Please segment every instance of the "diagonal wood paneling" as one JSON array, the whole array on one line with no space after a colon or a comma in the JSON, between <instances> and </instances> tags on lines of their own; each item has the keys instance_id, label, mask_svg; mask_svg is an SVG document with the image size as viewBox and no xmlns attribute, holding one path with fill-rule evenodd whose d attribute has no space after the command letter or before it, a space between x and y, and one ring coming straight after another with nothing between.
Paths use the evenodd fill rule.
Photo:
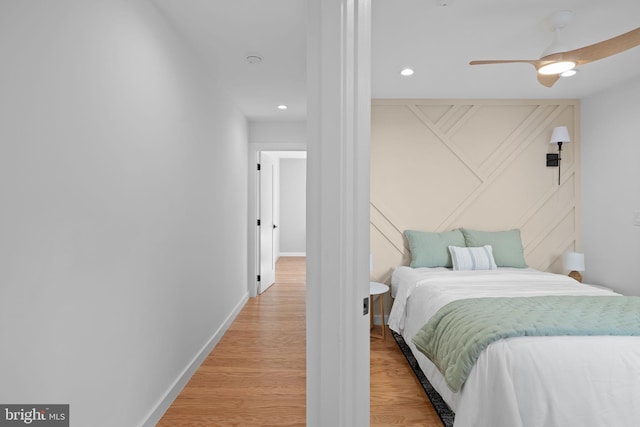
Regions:
<instances>
[{"instance_id":1,"label":"diagonal wood paneling","mask_svg":"<svg viewBox=\"0 0 640 427\"><path fill-rule=\"evenodd\" d=\"M372 106L371 175L371 240L373 260L372 280L388 281L393 267L409 262L410 256L403 231L409 229L444 231L459 227L467 227L485 230L521 229L527 262L532 267L544 270L562 272L560 257L564 251L580 247L579 104L578 100L374 100ZM573 143L563 145L561 186L557 181L558 168L546 168L545 153L558 151L548 142L553 126L568 125Z\"/></svg>"}]
</instances>

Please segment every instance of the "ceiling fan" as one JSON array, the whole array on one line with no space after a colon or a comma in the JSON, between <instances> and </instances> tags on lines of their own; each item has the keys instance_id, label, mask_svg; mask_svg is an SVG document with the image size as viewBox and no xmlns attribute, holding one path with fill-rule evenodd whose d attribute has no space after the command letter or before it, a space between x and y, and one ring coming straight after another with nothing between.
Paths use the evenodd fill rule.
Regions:
<instances>
[{"instance_id":1,"label":"ceiling fan","mask_svg":"<svg viewBox=\"0 0 640 427\"><path fill-rule=\"evenodd\" d=\"M560 43L559 31L571 22L572 11L561 11L554 14L553 25L555 32L555 38L553 42L542 54L541 59L525 60L471 60L470 65L518 63L530 63L536 68L538 82L547 87L552 87L559 78L561 74L582 65L611 56L640 45L640 27L620 35L595 44L572 50L566 50Z\"/></svg>"}]
</instances>

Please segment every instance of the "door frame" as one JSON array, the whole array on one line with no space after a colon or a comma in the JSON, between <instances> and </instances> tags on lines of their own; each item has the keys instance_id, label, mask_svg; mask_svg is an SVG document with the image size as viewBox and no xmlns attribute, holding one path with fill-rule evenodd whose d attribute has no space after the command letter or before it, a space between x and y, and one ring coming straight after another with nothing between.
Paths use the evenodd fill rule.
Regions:
<instances>
[{"instance_id":1,"label":"door frame","mask_svg":"<svg viewBox=\"0 0 640 427\"><path fill-rule=\"evenodd\" d=\"M367 427L370 421L369 392L369 315L361 311L364 300L369 297L369 221L371 62L371 0L307 0L307 97L307 140L304 144L278 143L249 144L249 173L256 169L257 150L307 149L307 357L306 418L308 427ZM256 296L256 180L250 176L249 183L248 247L249 267L248 283L250 295Z\"/></svg>"},{"instance_id":2,"label":"door frame","mask_svg":"<svg viewBox=\"0 0 640 427\"><path fill-rule=\"evenodd\" d=\"M307 427L366 427L370 424L369 379L369 316L365 307L369 297L370 170L371 96L371 0L307 0L308 10L307 47L307 141L307 302L306 306L307 334Z\"/></svg>"},{"instance_id":3,"label":"door frame","mask_svg":"<svg viewBox=\"0 0 640 427\"><path fill-rule=\"evenodd\" d=\"M258 198L258 177L257 172L258 156L260 151L307 151L307 146L306 141L302 142L250 142L248 150L249 177L248 178L248 222L247 226L248 250L247 256L248 262L248 267L247 288L251 298L258 296L258 286L257 277L259 270L259 237L257 232L258 206L257 202Z\"/></svg>"}]
</instances>

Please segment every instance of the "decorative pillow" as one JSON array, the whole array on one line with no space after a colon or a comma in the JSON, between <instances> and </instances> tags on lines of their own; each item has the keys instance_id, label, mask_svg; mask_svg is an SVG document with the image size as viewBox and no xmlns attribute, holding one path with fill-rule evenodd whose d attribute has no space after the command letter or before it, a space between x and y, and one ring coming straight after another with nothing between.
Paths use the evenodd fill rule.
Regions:
<instances>
[{"instance_id":1,"label":"decorative pillow","mask_svg":"<svg viewBox=\"0 0 640 427\"><path fill-rule=\"evenodd\" d=\"M467 247L478 247L486 245L491 245L493 250L493 256L498 267L507 267L526 268L527 266L524 257L524 253L521 239L520 230L516 229L505 231L489 232L473 230L462 228L462 232L464 236Z\"/></svg>"},{"instance_id":2,"label":"decorative pillow","mask_svg":"<svg viewBox=\"0 0 640 427\"><path fill-rule=\"evenodd\" d=\"M464 247L448 246L452 258L453 270L457 271L478 270L493 270L497 268L492 252L492 248L489 244L481 247Z\"/></svg>"},{"instance_id":3,"label":"decorative pillow","mask_svg":"<svg viewBox=\"0 0 640 427\"><path fill-rule=\"evenodd\" d=\"M414 268L421 267L452 267L451 257L448 248L450 246L465 246L465 239L460 229L450 231L437 233L438 232L426 232L422 231L406 230L405 234L409 243L411 254L411 261L410 266Z\"/></svg>"}]
</instances>

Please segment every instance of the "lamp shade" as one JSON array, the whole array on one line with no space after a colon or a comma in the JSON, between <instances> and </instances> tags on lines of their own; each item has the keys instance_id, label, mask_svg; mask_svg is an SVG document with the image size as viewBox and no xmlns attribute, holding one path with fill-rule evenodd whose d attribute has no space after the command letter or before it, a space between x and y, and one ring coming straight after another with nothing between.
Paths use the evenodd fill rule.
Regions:
<instances>
[{"instance_id":1,"label":"lamp shade","mask_svg":"<svg viewBox=\"0 0 640 427\"><path fill-rule=\"evenodd\" d=\"M585 271L585 267L584 254L576 252L567 252L564 257L564 266L566 270L575 271L581 271L579 272Z\"/></svg>"},{"instance_id":2,"label":"lamp shade","mask_svg":"<svg viewBox=\"0 0 640 427\"><path fill-rule=\"evenodd\" d=\"M551 144L557 144L558 142L567 143L571 141L568 129L566 126L557 126L559 127L554 127L550 141Z\"/></svg>"}]
</instances>

